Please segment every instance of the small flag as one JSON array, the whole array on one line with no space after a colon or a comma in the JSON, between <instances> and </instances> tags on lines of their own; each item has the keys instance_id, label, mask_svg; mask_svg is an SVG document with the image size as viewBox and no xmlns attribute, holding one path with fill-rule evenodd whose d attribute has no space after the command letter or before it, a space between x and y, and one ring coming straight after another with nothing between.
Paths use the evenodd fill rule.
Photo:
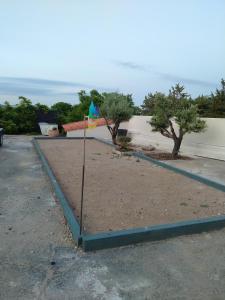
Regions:
<instances>
[{"instance_id":1,"label":"small flag","mask_svg":"<svg viewBox=\"0 0 225 300\"><path fill-rule=\"evenodd\" d=\"M93 101L92 100L89 108L89 113L88 117L92 119L95 119L99 117L99 109L98 107L94 105Z\"/></svg>"},{"instance_id":2,"label":"small flag","mask_svg":"<svg viewBox=\"0 0 225 300\"><path fill-rule=\"evenodd\" d=\"M89 108L88 123L88 128L94 128L96 127L96 123L95 118L96 120L99 116L99 109L98 107L94 105L93 101L92 100Z\"/></svg>"}]
</instances>

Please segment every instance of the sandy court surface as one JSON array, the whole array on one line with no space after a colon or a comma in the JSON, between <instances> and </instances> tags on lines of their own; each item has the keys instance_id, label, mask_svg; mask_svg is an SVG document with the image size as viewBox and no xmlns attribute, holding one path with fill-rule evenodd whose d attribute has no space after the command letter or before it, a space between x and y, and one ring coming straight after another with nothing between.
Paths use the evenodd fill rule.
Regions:
<instances>
[{"instance_id":1,"label":"sandy court surface","mask_svg":"<svg viewBox=\"0 0 225 300\"><path fill-rule=\"evenodd\" d=\"M112 147L94 140L86 140L86 169L84 199L84 226L86 231L93 233L154 225L213 216L225 214L225 193L178 174L155 165L149 162L132 157L115 157L112 153ZM46 140L38 141L50 165L73 209L79 219L80 209L81 174L82 168L82 147L83 145L81 140Z\"/></svg>"}]
</instances>

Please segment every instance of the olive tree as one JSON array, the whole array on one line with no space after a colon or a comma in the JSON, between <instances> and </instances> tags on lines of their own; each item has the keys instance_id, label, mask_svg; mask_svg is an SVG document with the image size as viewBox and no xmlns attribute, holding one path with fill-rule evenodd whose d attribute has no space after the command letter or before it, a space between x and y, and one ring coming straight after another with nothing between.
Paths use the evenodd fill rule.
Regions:
<instances>
[{"instance_id":1,"label":"olive tree","mask_svg":"<svg viewBox=\"0 0 225 300\"><path fill-rule=\"evenodd\" d=\"M153 128L153 131L158 131L164 136L168 138L173 139L174 145L172 152L172 157L176 158L179 152L180 148L183 138L186 133L196 132L200 132L204 130L206 126L205 122L199 118L197 110L197 106L192 104L194 103L190 101L188 94L184 93L184 86L177 85L171 89L168 96L160 93L155 97L154 110L150 123ZM177 126L177 129L174 128L174 122Z\"/></svg>"},{"instance_id":2,"label":"olive tree","mask_svg":"<svg viewBox=\"0 0 225 300\"><path fill-rule=\"evenodd\" d=\"M118 143L116 137L117 139L118 128L119 130L120 123L124 121L128 121L132 116L133 112L133 108L131 107L130 103L125 95L114 92L115 93L104 93L104 99L102 104L100 108L100 112L101 116L105 119L107 126L108 129L111 135L113 144L117 145ZM110 120L113 124L114 125L110 125Z\"/></svg>"}]
</instances>

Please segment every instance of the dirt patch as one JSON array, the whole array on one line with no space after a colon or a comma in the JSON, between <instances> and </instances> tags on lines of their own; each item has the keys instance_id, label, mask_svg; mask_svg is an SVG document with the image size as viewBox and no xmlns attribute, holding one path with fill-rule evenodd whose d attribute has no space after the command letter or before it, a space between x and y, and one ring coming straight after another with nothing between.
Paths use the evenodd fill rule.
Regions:
<instances>
[{"instance_id":1,"label":"dirt patch","mask_svg":"<svg viewBox=\"0 0 225 300\"><path fill-rule=\"evenodd\" d=\"M149 152L151 153L147 152L148 153L144 152L144 154L154 159L159 160L191 160L191 158L187 156L178 155L176 158L172 157L172 154L167 152Z\"/></svg>"},{"instance_id":2,"label":"dirt patch","mask_svg":"<svg viewBox=\"0 0 225 300\"><path fill-rule=\"evenodd\" d=\"M186 177L132 156L117 156L112 153L112 147L94 140L87 140L86 150L86 170L84 200L84 222L85 230L92 233L132 228L173 222L225 214L225 193L212 188ZM79 218L80 208L81 174L82 168L82 140L40 140L38 141L54 172L77 217Z\"/></svg>"},{"instance_id":3,"label":"dirt patch","mask_svg":"<svg viewBox=\"0 0 225 300\"><path fill-rule=\"evenodd\" d=\"M148 146L142 147L144 146L130 144L130 150L141 152L147 156L157 160L190 160L193 158L186 156L182 155L178 155L178 156L174 158L170 152L166 152L159 149L157 149L153 146Z\"/></svg>"}]
</instances>

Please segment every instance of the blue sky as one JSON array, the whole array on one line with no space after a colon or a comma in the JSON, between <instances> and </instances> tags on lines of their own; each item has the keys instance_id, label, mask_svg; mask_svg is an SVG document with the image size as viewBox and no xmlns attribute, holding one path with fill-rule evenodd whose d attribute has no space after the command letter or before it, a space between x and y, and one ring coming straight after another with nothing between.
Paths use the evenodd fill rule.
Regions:
<instances>
[{"instance_id":1,"label":"blue sky","mask_svg":"<svg viewBox=\"0 0 225 300\"><path fill-rule=\"evenodd\" d=\"M14 104L20 94L30 98L35 102L43 102L49 104L59 101L78 102L77 93L80 89L88 90L95 88L101 91L116 91L133 94L136 104L140 105L147 93L157 91L167 92L171 86L178 82L184 84L189 93L195 96L202 93L208 94L219 86L220 79L225 77L225 61L224 57L225 49L225 0L169 0L110 0L40 0L36 1L16 0L0 0L0 103L7 100Z\"/></svg>"}]
</instances>

